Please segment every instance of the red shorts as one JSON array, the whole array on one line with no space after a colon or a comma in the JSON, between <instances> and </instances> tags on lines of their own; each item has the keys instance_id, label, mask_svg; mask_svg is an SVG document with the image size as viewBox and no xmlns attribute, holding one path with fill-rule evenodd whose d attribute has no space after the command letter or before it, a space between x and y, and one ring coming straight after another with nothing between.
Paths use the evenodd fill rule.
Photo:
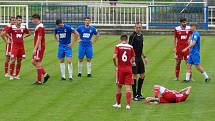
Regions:
<instances>
[{"instance_id":1,"label":"red shorts","mask_svg":"<svg viewBox=\"0 0 215 121\"><path fill-rule=\"evenodd\" d=\"M45 50L46 49L38 49L36 52L36 54L32 56L32 58L33 60L41 62L43 59L44 54Z\"/></svg>"},{"instance_id":2,"label":"red shorts","mask_svg":"<svg viewBox=\"0 0 215 121\"><path fill-rule=\"evenodd\" d=\"M11 54L11 44L9 43L10 44L6 44L5 53L6 56L10 56Z\"/></svg>"},{"instance_id":3,"label":"red shorts","mask_svg":"<svg viewBox=\"0 0 215 121\"><path fill-rule=\"evenodd\" d=\"M25 51L24 46L11 46L11 56L10 54L11 58L25 58L26 56L25 55Z\"/></svg>"},{"instance_id":4,"label":"red shorts","mask_svg":"<svg viewBox=\"0 0 215 121\"><path fill-rule=\"evenodd\" d=\"M187 50L187 51L183 53L182 50L184 49L177 49L176 52L176 59L179 60L187 60L188 58L189 52L191 51Z\"/></svg>"},{"instance_id":5,"label":"red shorts","mask_svg":"<svg viewBox=\"0 0 215 121\"><path fill-rule=\"evenodd\" d=\"M122 69L117 71L117 75L115 76L117 76L116 83L119 85L133 85L134 83L132 77L132 68L128 70L125 69L125 70Z\"/></svg>"},{"instance_id":6,"label":"red shorts","mask_svg":"<svg viewBox=\"0 0 215 121\"><path fill-rule=\"evenodd\" d=\"M159 99L160 103L177 103L185 101L188 97L190 95L186 94L181 94L175 93L171 91L165 90L165 91Z\"/></svg>"}]
</instances>

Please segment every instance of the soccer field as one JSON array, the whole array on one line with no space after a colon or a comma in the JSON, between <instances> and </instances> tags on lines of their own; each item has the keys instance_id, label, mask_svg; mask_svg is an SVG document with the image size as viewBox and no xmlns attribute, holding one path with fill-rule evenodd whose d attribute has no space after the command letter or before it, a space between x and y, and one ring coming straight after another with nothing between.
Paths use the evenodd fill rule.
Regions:
<instances>
[{"instance_id":1,"label":"soccer field","mask_svg":"<svg viewBox=\"0 0 215 121\"><path fill-rule=\"evenodd\" d=\"M194 82L188 83L181 83L185 76L185 64L182 64L182 70L180 78L181 81L174 81L174 70L175 62L173 52L173 45L172 36L145 36L145 53L149 59L149 63L146 67L146 78L144 83L143 92L144 96L153 96L152 88L154 84L159 84L167 87L171 89L180 89L190 85L193 87L190 96L186 102L174 104L149 105L144 102L132 102L131 110L125 110L125 95L123 95L122 108L117 110L111 107L115 102L115 98L114 94L115 90L115 75L114 66L112 62L113 46L118 43L119 36L102 35L100 39L94 46L94 52L95 54L93 62L93 78L86 78L86 64L84 64L84 71L82 79L77 77L77 43L73 50L74 81L60 81L60 75L59 62L56 57L57 49L57 45L52 34L46 36L46 51L43 63L47 71L51 76L50 80L44 86L31 85L36 77L36 71L30 62L33 49L33 41L32 37L26 39L25 42L26 54L27 58L23 61L21 73L21 80L15 80L11 81L3 77L4 49L5 45L2 41L0 53L2 56L0 59L1 64L0 99L0 121L211 121L215 121L214 117L215 109L215 83L213 82L215 65L214 46L214 37L210 36L202 36L201 43L201 58L202 64L212 79L210 83L205 83L203 77L194 68L193 73Z\"/></svg>"}]
</instances>

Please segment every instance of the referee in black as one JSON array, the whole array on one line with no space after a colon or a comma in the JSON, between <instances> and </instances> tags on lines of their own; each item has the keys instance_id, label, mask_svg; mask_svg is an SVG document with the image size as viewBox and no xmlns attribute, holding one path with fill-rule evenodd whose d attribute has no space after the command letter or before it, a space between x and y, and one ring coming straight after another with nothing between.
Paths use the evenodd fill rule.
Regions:
<instances>
[{"instance_id":1,"label":"referee in black","mask_svg":"<svg viewBox=\"0 0 215 121\"><path fill-rule=\"evenodd\" d=\"M133 74L134 84L132 87L133 93L133 100L136 101L140 101L142 99L146 99L142 96L141 92L144 80L145 74L145 64L147 64L147 59L145 55L144 54L144 40L142 32L142 23L140 22L136 22L134 29L135 29L133 33L130 35L129 40L129 44L133 46L135 53L135 64L137 64L132 67ZM138 79L138 75L139 75L139 79ZM137 82L137 78L138 80Z\"/></svg>"}]
</instances>

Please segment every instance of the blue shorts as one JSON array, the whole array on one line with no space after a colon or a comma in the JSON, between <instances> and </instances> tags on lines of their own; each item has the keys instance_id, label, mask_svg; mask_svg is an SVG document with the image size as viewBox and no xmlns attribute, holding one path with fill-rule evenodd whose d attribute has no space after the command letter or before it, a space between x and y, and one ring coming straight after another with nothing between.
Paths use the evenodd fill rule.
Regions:
<instances>
[{"instance_id":1,"label":"blue shorts","mask_svg":"<svg viewBox=\"0 0 215 121\"><path fill-rule=\"evenodd\" d=\"M59 45L58 49L58 53L57 57L60 59L67 57L68 58L72 58L72 48L71 47L67 47L67 45L61 46L63 45Z\"/></svg>"},{"instance_id":2,"label":"blue shorts","mask_svg":"<svg viewBox=\"0 0 215 121\"><path fill-rule=\"evenodd\" d=\"M191 65L199 65L200 63L200 55L199 54L195 54L193 55L189 55L187 63Z\"/></svg>"},{"instance_id":3,"label":"blue shorts","mask_svg":"<svg viewBox=\"0 0 215 121\"><path fill-rule=\"evenodd\" d=\"M79 44L78 51L78 57L79 59L83 59L86 54L86 58L90 59L93 58L93 49L92 45L83 45Z\"/></svg>"}]
</instances>

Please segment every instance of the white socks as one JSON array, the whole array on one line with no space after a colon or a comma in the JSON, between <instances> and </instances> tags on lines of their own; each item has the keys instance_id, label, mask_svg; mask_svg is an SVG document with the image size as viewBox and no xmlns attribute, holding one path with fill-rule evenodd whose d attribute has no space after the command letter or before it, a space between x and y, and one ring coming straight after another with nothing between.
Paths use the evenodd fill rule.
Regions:
<instances>
[{"instance_id":1,"label":"white socks","mask_svg":"<svg viewBox=\"0 0 215 121\"><path fill-rule=\"evenodd\" d=\"M190 79L190 77L191 73L186 73L186 81L189 81Z\"/></svg>"},{"instance_id":2,"label":"white socks","mask_svg":"<svg viewBox=\"0 0 215 121\"><path fill-rule=\"evenodd\" d=\"M87 74L91 74L91 69L92 63L91 62L87 62Z\"/></svg>"},{"instance_id":3,"label":"white socks","mask_svg":"<svg viewBox=\"0 0 215 121\"><path fill-rule=\"evenodd\" d=\"M60 63L60 67L61 73L62 78L66 78L65 73L65 63Z\"/></svg>"},{"instance_id":4,"label":"white socks","mask_svg":"<svg viewBox=\"0 0 215 121\"><path fill-rule=\"evenodd\" d=\"M73 73L72 75L73 71L73 67L72 63L70 64L68 64L68 68L69 78L72 78L73 76L72 77Z\"/></svg>"},{"instance_id":5,"label":"white socks","mask_svg":"<svg viewBox=\"0 0 215 121\"><path fill-rule=\"evenodd\" d=\"M202 74L206 80L207 79L209 78L209 77L206 72L203 72Z\"/></svg>"},{"instance_id":6,"label":"white socks","mask_svg":"<svg viewBox=\"0 0 215 121\"><path fill-rule=\"evenodd\" d=\"M65 63L60 63L60 67L61 73L62 78L66 78L65 69ZM72 78L73 68L72 62L71 64L68 64L68 68L69 78Z\"/></svg>"},{"instance_id":7,"label":"white socks","mask_svg":"<svg viewBox=\"0 0 215 121\"><path fill-rule=\"evenodd\" d=\"M79 62L78 60L78 73L82 73L82 62Z\"/></svg>"}]
</instances>

